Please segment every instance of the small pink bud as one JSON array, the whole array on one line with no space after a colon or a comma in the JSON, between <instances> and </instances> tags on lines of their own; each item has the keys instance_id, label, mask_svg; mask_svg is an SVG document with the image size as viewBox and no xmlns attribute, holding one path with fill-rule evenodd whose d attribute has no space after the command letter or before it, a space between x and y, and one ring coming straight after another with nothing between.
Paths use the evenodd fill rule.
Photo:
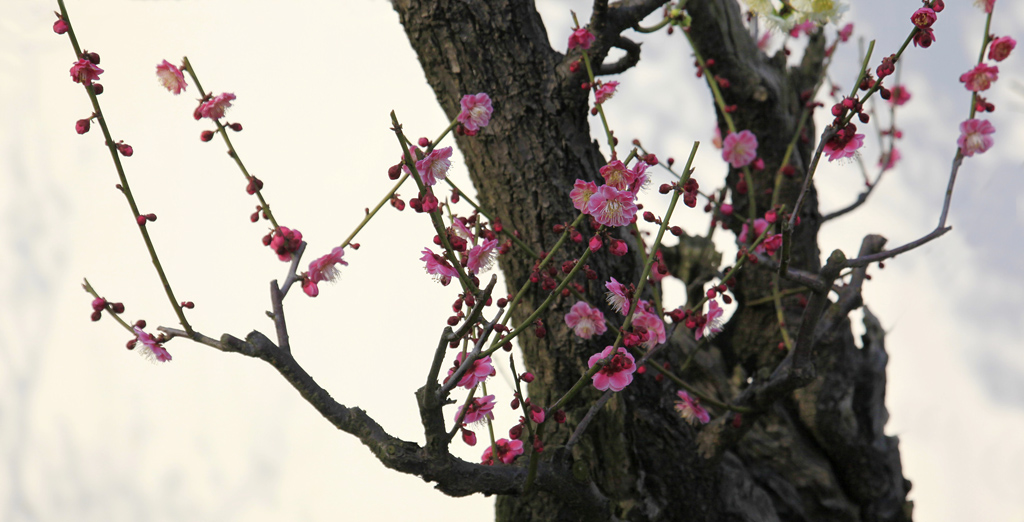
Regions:
<instances>
[{"instance_id":1,"label":"small pink bud","mask_svg":"<svg viewBox=\"0 0 1024 522\"><path fill-rule=\"evenodd\" d=\"M118 151L125 157L131 157L133 154L133 148L129 145L122 143L118 143L117 146Z\"/></svg>"},{"instance_id":2,"label":"small pink bud","mask_svg":"<svg viewBox=\"0 0 1024 522\"><path fill-rule=\"evenodd\" d=\"M106 299L102 298L97 298L92 301L91 305L94 311L100 311L104 309L107 303Z\"/></svg>"},{"instance_id":3,"label":"small pink bud","mask_svg":"<svg viewBox=\"0 0 1024 522\"><path fill-rule=\"evenodd\" d=\"M68 26L66 22L62 19L58 18L58 19L53 25L53 31L57 34L65 34L68 30Z\"/></svg>"},{"instance_id":4,"label":"small pink bud","mask_svg":"<svg viewBox=\"0 0 1024 522\"><path fill-rule=\"evenodd\" d=\"M769 222L767 223L774 224L777 220L777 211L775 210L769 210L771 211L766 212L764 218L765 216L765 221Z\"/></svg>"},{"instance_id":5,"label":"small pink bud","mask_svg":"<svg viewBox=\"0 0 1024 522\"><path fill-rule=\"evenodd\" d=\"M141 320L136 321L136 323L132 326L135 326L141 329L145 329L145 328L147 324L145 320L139 319Z\"/></svg>"},{"instance_id":6,"label":"small pink bud","mask_svg":"<svg viewBox=\"0 0 1024 522\"><path fill-rule=\"evenodd\" d=\"M231 123L231 124L227 126L230 127L233 131L238 132L242 131L243 126L239 123Z\"/></svg>"},{"instance_id":7,"label":"small pink bud","mask_svg":"<svg viewBox=\"0 0 1024 522\"><path fill-rule=\"evenodd\" d=\"M202 142L208 142L212 140L214 136L214 132L209 130L206 130L201 132L201 136L200 138Z\"/></svg>"},{"instance_id":8,"label":"small pink bud","mask_svg":"<svg viewBox=\"0 0 1024 522\"><path fill-rule=\"evenodd\" d=\"M521 380L525 382L529 383L533 382L534 378L533 374L529 372L524 372L520 377Z\"/></svg>"},{"instance_id":9,"label":"small pink bud","mask_svg":"<svg viewBox=\"0 0 1024 522\"><path fill-rule=\"evenodd\" d=\"M596 252L601 249L603 243L600 237L595 235L589 242L589 248L592 252Z\"/></svg>"},{"instance_id":10,"label":"small pink bud","mask_svg":"<svg viewBox=\"0 0 1024 522\"><path fill-rule=\"evenodd\" d=\"M429 139L425 137L421 137L418 141L418 145L421 147L428 147L431 143Z\"/></svg>"},{"instance_id":11,"label":"small pink bud","mask_svg":"<svg viewBox=\"0 0 1024 522\"><path fill-rule=\"evenodd\" d=\"M94 311L91 315L91 320L95 322L96 321L100 320L102 316L102 312L100 311Z\"/></svg>"},{"instance_id":12,"label":"small pink bud","mask_svg":"<svg viewBox=\"0 0 1024 522\"><path fill-rule=\"evenodd\" d=\"M78 134L84 134L90 130L91 123L91 119L81 119L76 122L75 129Z\"/></svg>"},{"instance_id":13,"label":"small pink bud","mask_svg":"<svg viewBox=\"0 0 1024 522\"><path fill-rule=\"evenodd\" d=\"M193 302L189 301L185 301L181 303L181 307L188 309L193 309L195 306Z\"/></svg>"},{"instance_id":14,"label":"small pink bud","mask_svg":"<svg viewBox=\"0 0 1024 522\"><path fill-rule=\"evenodd\" d=\"M461 432L462 438L465 443L470 446L474 446L477 442L477 438L474 432L466 429L462 429Z\"/></svg>"},{"instance_id":15,"label":"small pink bud","mask_svg":"<svg viewBox=\"0 0 1024 522\"><path fill-rule=\"evenodd\" d=\"M102 85L98 83L93 83L92 85L94 92L96 95L100 95L103 93L104 89Z\"/></svg>"},{"instance_id":16,"label":"small pink bud","mask_svg":"<svg viewBox=\"0 0 1024 522\"><path fill-rule=\"evenodd\" d=\"M146 217L142 215L136 217L136 219L139 226L144 226L146 223Z\"/></svg>"},{"instance_id":17,"label":"small pink bud","mask_svg":"<svg viewBox=\"0 0 1024 522\"><path fill-rule=\"evenodd\" d=\"M157 216L153 213L149 213L144 216L148 221L154 221L154 223L157 219Z\"/></svg>"},{"instance_id":18,"label":"small pink bud","mask_svg":"<svg viewBox=\"0 0 1024 522\"><path fill-rule=\"evenodd\" d=\"M123 313L125 309L124 304L119 302L117 303L113 303L111 304L111 308L114 313L119 314Z\"/></svg>"}]
</instances>

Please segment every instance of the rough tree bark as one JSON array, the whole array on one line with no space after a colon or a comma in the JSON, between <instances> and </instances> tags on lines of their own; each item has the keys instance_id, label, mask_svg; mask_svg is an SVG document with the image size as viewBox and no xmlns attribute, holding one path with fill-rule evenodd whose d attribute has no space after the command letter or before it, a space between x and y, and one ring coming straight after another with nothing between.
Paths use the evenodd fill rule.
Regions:
<instances>
[{"instance_id":1,"label":"rough tree bark","mask_svg":"<svg viewBox=\"0 0 1024 522\"><path fill-rule=\"evenodd\" d=\"M824 277L823 291L803 308L798 296L782 299L789 334L805 346L809 364L793 361L779 348L780 330L773 304L748 304L769 294L774 272L763 265L743 270L735 291L740 308L710 350L702 351L682 377L723 403L737 400L758 410L741 416L715 409L717 420L697 430L673 412L674 385L643 376L609 401L578 444L568 452L559 449L599 394L593 388L567 407L568 423L546 433L545 459L568 468L581 484L592 482L606 499L613 517L625 520L818 521L910 521L909 482L903 478L896 438L883 435L886 354L881 329L869 312L863 350L856 348L847 314L861 305L858 275L836 299L824 300L836 276ZM496 107L490 126L474 138L457 138L482 204L538 251L549 249L557 239L552 226L571 222L577 212L567 203L575 179L595 180L606 162L588 126L588 92L579 88L586 76L569 71L573 59L551 48L543 23L531 0L393 0L396 10L441 106L451 119L458 113L461 95L486 91ZM694 19L690 34L703 57L715 59L714 73L730 80L726 103L737 105L737 126L755 132L767 168L755 178L757 214L769 209L771 196L764 193L805 108L800 95L813 87L824 57L821 37L814 39L801 67L788 69L782 56L771 58L760 52L744 26L735 0L691 0L686 8ZM520 336L527 367L537 375L528 392L543 405L563 395L587 368L587 359L610 342L609 337L587 341L574 337L561 319L576 299L560 299L543 316L547 337ZM612 46L630 49L626 62L602 65L607 72L627 68L636 51L621 33L663 4L659 1L631 0L614 4L596 2L591 27L599 37L594 52L598 65ZM497 520L578 520L578 505L542 486L530 494L498 497ZM821 219L812 187L793 235L791 267L813 274L823 273L816 237ZM612 276L637 281L642 266L636 254L619 258L601 255L590 264L601 277L587 288L593 303L603 303L601 282ZM799 144L790 161L798 173L782 185L779 202L793 209L812 152L812 141ZM677 328L659 360L678 368L694 346L689 330ZM514 289L529 278L534 261L516 255L502 257L501 268ZM521 322L547 297L538 288L513 317ZM665 252L679 271L695 262L682 248ZM680 38L679 67L691 67L692 55ZM869 235L862 253L879 251L884 239ZM737 213L748 214L746 197L734 197ZM729 192L735 193L738 177L735 171L728 176ZM619 230L636 253L636 239ZM783 280L782 288L797 286Z\"/></svg>"}]
</instances>

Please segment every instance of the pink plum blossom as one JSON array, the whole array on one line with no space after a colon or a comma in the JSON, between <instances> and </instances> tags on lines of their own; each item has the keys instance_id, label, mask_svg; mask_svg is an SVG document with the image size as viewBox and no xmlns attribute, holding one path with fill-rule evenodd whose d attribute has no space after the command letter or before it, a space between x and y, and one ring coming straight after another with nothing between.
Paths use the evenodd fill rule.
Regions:
<instances>
[{"instance_id":1,"label":"pink plum blossom","mask_svg":"<svg viewBox=\"0 0 1024 522\"><path fill-rule=\"evenodd\" d=\"M497 239L483 241L482 243L471 248L468 254L468 259L466 267L471 273L476 274L490 269L497 255L497 248L499 243Z\"/></svg>"},{"instance_id":2,"label":"pink plum blossom","mask_svg":"<svg viewBox=\"0 0 1024 522\"><path fill-rule=\"evenodd\" d=\"M578 47L584 49L584 50L589 49L592 44L597 38L586 28L577 28L570 36L568 40L568 49L572 50Z\"/></svg>"},{"instance_id":3,"label":"pink plum blossom","mask_svg":"<svg viewBox=\"0 0 1024 522\"><path fill-rule=\"evenodd\" d=\"M573 189L569 194L575 208L584 214L588 214L588 207L589 201L592 195L597 192L597 187L595 183L591 182L586 182L577 178Z\"/></svg>"},{"instance_id":4,"label":"pink plum blossom","mask_svg":"<svg viewBox=\"0 0 1024 522\"><path fill-rule=\"evenodd\" d=\"M619 82L612 81L610 82L600 84L595 91L595 103L598 105L613 97Z\"/></svg>"},{"instance_id":5,"label":"pink plum blossom","mask_svg":"<svg viewBox=\"0 0 1024 522\"><path fill-rule=\"evenodd\" d=\"M964 83L967 90L974 92L980 92L989 89L992 83L998 79L998 67L994 66L990 66L984 63L980 63L971 70L965 73L960 76L960 82Z\"/></svg>"},{"instance_id":6,"label":"pink plum blossom","mask_svg":"<svg viewBox=\"0 0 1024 522\"><path fill-rule=\"evenodd\" d=\"M458 277L458 272L451 265L446 258L433 252L430 248L425 248L421 253L424 255L419 259L426 263L425 269L427 273L433 276L435 280L440 282L444 285L447 285L453 277Z\"/></svg>"},{"instance_id":7,"label":"pink plum blossom","mask_svg":"<svg viewBox=\"0 0 1024 522\"><path fill-rule=\"evenodd\" d=\"M633 203L634 194L625 190L619 190L607 185L603 185L589 198L588 207L588 213L601 225L612 227L624 226L629 224L635 216L638 207Z\"/></svg>"},{"instance_id":8,"label":"pink plum blossom","mask_svg":"<svg viewBox=\"0 0 1024 522\"><path fill-rule=\"evenodd\" d=\"M436 149L432 151L423 159L415 162L416 168L423 183L428 186L434 186L439 180L444 180L451 165L450 159L453 150L451 146L440 149Z\"/></svg>"},{"instance_id":9,"label":"pink plum blossom","mask_svg":"<svg viewBox=\"0 0 1024 522\"><path fill-rule=\"evenodd\" d=\"M991 13L994 6L995 0L974 0L974 5L982 9L987 13Z\"/></svg>"},{"instance_id":10,"label":"pink plum blossom","mask_svg":"<svg viewBox=\"0 0 1024 522\"><path fill-rule=\"evenodd\" d=\"M769 233L765 238L755 249L755 253L765 253L770 256L774 254L781 245L782 239L782 234L777 234ZM745 222L742 226L739 238L740 243L746 243L749 241L753 241L763 233L769 226L769 221L759 218L754 221L754 227L755 237L752 238L748 237L748 227Z\"/></svg>"},{"instance_id":11,"label":"pink plum blossom","mask_svg":"<svg viewBox=\"0 0 1024 522\"><path fill-rule=\"evenodd\" d=\"M725 311L718 305L717 300L711 299L708 305L708 312L705 317L706 321L701 327L696 330L695 335L695 339L699 341L703 337L710 338L722 331L721 324L721 318Z\"/></svg>"},{"instance_id":12,"label":"pink plum blossom","mask_svg":"<svg viewBox=\"0 0 1024 522\"><path fill-rule=\"evenodd\" d=\"M756 136L750 130L744 130L738 133L729 133L723 141L723 151L722 156L724 160L728 162L735 168L740 168L750 164L756 158L758 145Z\"/></svg>"},{"instance_id":13,"label":"pink plum blossom","mask_svg":"<svg viewBox=\"0 0 1024 522\"><path fill-rule=\"evenodd\" d=\"M1014 38L1008 36L1004 36L993 39L990 44L988 58L995 61L1001 61L1007 58L1013 49L1015 48L1016 42Z\"/></svg>"},{"instance_id":14,"label":"pink plum blossom","mask_svg":"<svg viewBox=\"0 0 1024 522\"><path fill-rule=\"evenodd\" d=\"M823 148L823 152L827 155L830 162L839 159L853 157L859 148L863 146L864 134L853 134L847 141L838 141L835 137L827 142Z\"/></svg>"},{"instance_id":15,"label":"pink plum blossom","mask_svg":"<svg viewBox=\"0 0 1024 522\"><path fill-rule=\"evenodd\" d=\"M605 180L605 184L620 191L627 190L632 182L635 174L630 170L619 160L614 160L599 169L600 173Z\"/></svg>"},{"instance_id":16,"label":"pink plum blossom","mask_svg":"<svg viewBox=\"0 0 1024 522\"><path fill-rule=\"evenodd\" d=\"M304 279L302 287L304 292L311 297L316 297L319 292L317 284L324 281L335 282L340 276L340 271L337 267L339 264L347 266L349 264L342 259L345 251L340 247L335 247L331 252L311 262L309 266L309 271Z\"/></svg>"},{"instance_id":17,"label":"pink plum blossom","mask_svg":"<svg viewBox=\"0 0 1024 522\"><path fill-rule=\"evenodd\" d=\"M911 96L909 92L903 84L894 86L891 90L891 98L888 100L891 105L899 106L903 105L910 100Z\"/></svg>"},{"instance_id":18,"label":"pink plum blossom","mask_svg":"<svg viewBox=\"0 0 1024 522\"><path fill-rule=\"evenodd\" d=\"M599 310L592 307L584 301L580 301L573 305L569 312L565 315L564 319L567 326L573 329L575 335L583 339L589 339L595 335L603 335L607 330L603 313Z\"/></svg>"},{"instance_id":19,"label":"pink plum blossom","mask_svg":"<svg viewBox=\"0 0 1024 522\"><path fill-rule=\"evenodd\" d=\"M988 120L974 119L970 119L960 123L960 128L961 134L957 142L960 148L961 153L965 156L972 156L977 153L983 153L989 149L993 144L994 140L991 136L995 131L994 127Z\"/></svg>"},{"instance_id":20,"label":"pink plum blossom","mask_svg":"<svg viewBox=\"0 0 1024 522\"><path fill-rule=\"evenodd\" d=\"M879 161L879 166L883 168L883 170L888 170L894 168L897 162L901 159L901 155L898 149L894 146L889 154L883 153L883 154Z\"/></svg>"},{"instance_id":21,"label":"pink plum blossom","mask_svg":"<svg viewBox=\"0 0 1024 522\"><path fill-rule=\"evenodd\" d=\"M700 405L698 397L692 397L685 391L681 390L676 393L680 400L676 402L675 409L686 421L692 424L698 424L696 423L706 424L710 421L710 417L707 411Z\"/></svg>"},{"instance_id":22,"label":"pink plum blossom","mask_svg":"<svg viewBox=\"0 0 1024 522\"><path fill-rule=\"evenodd\" d=\"M99 80L99 75L105 71L86 59L81 59L74 63L70 70L70 74L74 82L78 83L82 83L86 85L92 85L92 82Z\"/></svg>"},{"instance_id":23,"label":"pink plum blossom","mask_svg":"<svg viewBox=\"0 0 1024 522\"><path fill-rule=\"evenodd\" d=\"M473 95L464 95L460 102L461 111L456 118L471 135L476 133L480 128L488 125L493 112L492 102L489 96L485 93L480 93Z\"/></svg>"},{"instance_id":24,"label":"pink plum blossom","mask_svg":"<svg viewBox=\"0 0 1024 522\"><path fill-rule=\"evenodd\" d=\"M496 373L491 362L491 357L487 356L473 360L471 367L463 374L457 385L467 389L471 389L483 381L488 377ZM448 370L448 377L445 382L450 378L461 365L465 354L460 352L456 356L454 366Z\"/></svg>"},{"instance_id":25,"label":"pink plum blossom","mask_svg":"<svg viewBox=\"0 0 1024 522\"><path fill-rule=\"evenodd\" d=\"M667 338L663 320L655 313L646 309L642 310L638 307L633 316L632 322L633 328L641 327L647 330L651 335L649 339L643 344L647 349L651 349L660 344L664 343ZM645 302L641 301L638 305Z\"/></svg>"},{"instance_id":26,"label":"pink plum blossom","mask_svg":"<svg viewBox=\"0 0 1024 522\"><path fill-rule=\"evenodd\" d=\"M628 312L630 305L629 291L625 285L619 282L612 276L605 286L608 291L606 295L607 301L614 311L624 315Z\"/></svg>"},{"instance_id":27,"label":"pink plum blossom","mask_svg":"<svg viewBox=\"0 0 1024 522\"><path fill-rule=\"evenodd\" d=\"M598 390L604 391L610 389L616 392L621 391L633 381L633 374L636 370L635 360L631 354L623 347L608 346L602 351L591 356L588 362L588 367L592 367L604 358L612 358L592 376L593 384Z\"/></svg>"},{"instance_id":28,"label":"pink plum blossom","mask_svg":"<svg viewBox=\"0 0 1024 522\"><path fill-rule=\"evenodd\" d=\"M216 120L224 116L226 110L232 106L231 102L235 100L236 96L232 93L223 93L203 103L198 110L200 116Z\"/></svg>"},{"instance_id":29,"label":"pink plum blossom","mask_svg":"<svg viewBox=\"0 0 1024 522\"><path fill-rule=\"evenodd\" d=\"M157 77L163 87L174 94L177 95L186 89L187 85L182 71L176 66L164 59L162 63L157 65Z\"/></svg>"},{"instance_id":30,"label":"pink plum blossom","mask_svg":"<svg viewBox=\"0 0 1024 522\"><path fill-rule=\"evenodd\" d=\"M633 180L627 189L636 196L644 189L649 182L650 178L646 171L649 166L645 161L638 161L630 171Z\"/></svg>"},{"instance_id":31,"label":"pink plum blossom","mask_svg":"<svg viewBox=\"0 0 1024 522\"><path fill-rule=\"evenodd\" d=\"M838 36L841 42L847 42L853 33L854 27L853 23L848 23L839 31Z\"/></svg>"},{"instance_id":32,"label":"pink plum blossom","mask_svg":"<svg viewBox=\"0 0 1024 522\"><path fill-rule=\"evenodd\" d=\"M514 461L516 457L524 453L523 444L521 440L510 440L503 438L495 441L494 447L487 447L482 455L482 464L487 465L493 465L492 449L497 449L497 460L509 465Z\"/></svg>"},{"instance_id":33,"label":"pink plum blossom","mask_svg":"<svg viewBox=\"0 0 1024 522\"><path fill-rule=\"evenodd\" d=\"M141 352L144 356L153 361L164 362L170 361L172 357L162 345L158 343L154 337L137 326L133 328L139 342L143 345Z\"/></svg>"},{"instance_id":34,"label":"pink plum blossom","mask_svg":"<svg viewBox=\"0 0 1024 522\"><path fill-rule=\"evenodd\" d=\"M494 416L492 411L495 405L495 395L489 395L481 398L474 398L472 402L468 405L465 415L462 419L463 424L466 425L484 421L484 419L493 419ZM464 406L460 406L457 411L455 417L457 421L462 415Z\"/></svg>"},{"instance_id":35,"label":"pink plum blossom","mask_svg":"<svg viewBox=\"0 0 1024 522\"><path fill-rule=\"evenodd\" d=\"M300 231L281 226L274 231L269 246L278 256L280 260L285 262L291 261L293 254L297 252L301 245L302 241L302 235Z\"/></svg>"}]
</instances>

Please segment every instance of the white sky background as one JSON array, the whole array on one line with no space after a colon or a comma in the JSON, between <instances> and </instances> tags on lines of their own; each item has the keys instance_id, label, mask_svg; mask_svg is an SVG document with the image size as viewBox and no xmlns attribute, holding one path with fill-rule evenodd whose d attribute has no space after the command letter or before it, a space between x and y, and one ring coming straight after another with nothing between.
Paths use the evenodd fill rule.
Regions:
<instances>
[{"instance_id":1,"label":"white sky background","mask_svg":"<svg viewBox=\"0 0 1024 522\"><path fill-rule=\"evenodd\" d=\"M472 511L489 518L491 498L449 499L417 478L384 469L355 438L333 429L265 363L179 341L170 344L173 363L154 366L122 348L130 337L109 319L90 323L89 297L78 287L84 275L106 297L126 303L128 318L169 325L175 323L122 196L98 127L84 137L74 134L74 121L91 113L86 95L67 75L74 55L66 37L51 33L53 3L34 0L9 0L0 5L0 237L0 296L0 520L440 520ZM188 55L206 89L239 96L227 118L246 127L231 138L248 168L266 183L265 193L282 224L300 229L309 243L307 261L337 245L391 185L385 170L399 155L387 113L396 110L410 135L435 137L446 124L389 3L379 0L332 2L70 1L69 9L82 47L101 53L105 93L99 98L114 134L136 150L124 163L141 209L160 216L149 228L178 296L198 304L188 315L197 329L214 337L225 331L241 337L254 327L270 334L268 282L286 269L258 240L266 230L246 219L256 203L220 141L200 143L198 133L210 126L191 119L195 90L175 98L159 87L153 75L155 63ZM1016 121L1024 105L1019 67L1021 49L1000 65L1001 76L987 97L997 105L995 148L964 162L946 237L873 270L864 298L889 331L889 432L898 435L918 521L1023 520L1024 374L1024 278L1018 269L1024 226L1023 130ZM339 402L364 408L395 436L422 441L412 392L420 386L456 289L431 282L417 257L433 234L423 217L387 208L357 239L364 248L347 251L343 280L312 300L299 293L285 301L293 348L300 361ZM936 25L938 41L930 50L909 49L902 76L915 97L899 116L904 160L858 212L822 228L823 249L855 253L864 234L880 232L896 247L934 228L968 94L957 80L976 60L984 18L970 3L953 0ZM703 140L696 176L705 188L719 183L725 171L709 141L713 122L705 86L694 78L681 36L646 35L642 65L620 77L620 93L605 106L622 142L638 137L661 157L683 158L693 140ZM910 27L908 17L920 2L859 1L848 15L860 37L877 38L876 58L894 52ZM856 167L828 165L817 177L824 212L851 202L861 185ZM587 2L544 2L541 7L552 41L561 50L569 31L569 7L588 18ZM1024 4L1000 0L992 32L1024 37ZM847 89L852 81L856 47L841 53L832 76ZM678 223L704 227L700 211L681 212ZM502 411L495 426L500 437L515 422L511 412ZM500 377L491 383L501 405L512 397ZM873 166L879 151L870 134L864 160ZM461 159L455 154L456 180L468 187ZM656 212L666 203L651 196L648 206ZM460 452L475 460L483 447Z\"/></svg>"}]
</instances>

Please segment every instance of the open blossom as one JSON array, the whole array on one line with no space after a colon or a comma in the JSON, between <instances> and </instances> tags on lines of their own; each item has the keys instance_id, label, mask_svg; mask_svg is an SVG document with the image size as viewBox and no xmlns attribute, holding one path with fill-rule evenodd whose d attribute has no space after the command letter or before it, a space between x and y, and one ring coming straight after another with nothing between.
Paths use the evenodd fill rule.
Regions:
<instances>
[{"instance_id":1,"label":"open blossom","mask_svg":"<svg viewBox=\"0 0 1024 522\"><path fill-rule=\"evenodd\" d=\"M99 80L99 75L105 71L86 59L81 59L74 63L70 70L70 74L74 82L78 83L82 83L86 85L92 85L93 81Z\"/></svg>"},{"instance_id":2,"label":"open blossom","mask_svg":"<svg viewBox=\"0 0 1024 522\"><path fill-rule=\"evenodd\" d=\"M728 162L735 168L740 168L749 164L756 158L757 154L758 143L755 135L750 130L744 130L738 133L731 133L724 139L722 156L724 160Z\"/></svg>"},{"instance_id":3,"label":"open blossom","mask_svg":"<svg viewBox=\"0 0 1024 522\"><path fill-rule=\"evenodd\" d=\"M1012 37L1005 36L992 39L990 44L988 57L992 60L997 61L1001 61L1007 58L1013 49L1015 48L1016 42Z\"/></svg>"},{"instance_id":4,"label":"open blossom","mask_svg":"<svg viewBox=\"0 0 1024 522\"><path fill-rule=\"evenodd\" d=\"M631 170L633 180L630 184L627 190L631 191L636 197L644 189L649 182L650 178L646 171L649 166L645 161L637 161Z\"/></svg>"},{"instance_id":5,"label":"open blossom","mask_svg":"<svg viewBox=\"0 0 1024 522\"><path fill-rule=\"evenodd\" d=\"M138 340L143 346L141 353L148 358L155 361L164 362L170 361L172 357L162 345L158 343L154 337L137 326L133 328Z\"/></svg>"},{"instance_id":6,"label":"open blossom","mask_svg":"<svg viewBox=\"0 0 1024 522\"><path fill-rule=\"evenodd\" d=\"M957 142L960 148L961 153L965 156L972 156L977 153L983 153L989 149L993 144L994 139L990 136L996 131L994 127L988 120L974 119L970 119L961 123L960 128L961 134Z\"/></svg>"},{"instance_id":7,"label":"open blossom","mask_svg":"<svg viewBox=\"0 0 1024 522\"><path fill-rule=\"evenodd\" d=\"M888 100L891 105L899 106L903 105L911 99L911 95L905 86L903 84L894 86L891 90L891 98Z\"/></svg>"},{"instance_id":8,"label":"open blossom","mask_svg":"<svg viewBox=\"0 0 1024 522\"><path fill-rule=\"evenodd\" d=\"M473 95L464 95L460 102L461 111L457 117L457 119L469 133L474 134L481 128L488 125L493 112L492 102L489 96L485 93L480 93Z\"/></svg>"},{"instance_id":9,"label":"open blossom","mask_svg":"<svg viewBox=\"0 0 1024 522\"><path fill-rule=\"evenodd\" d=\"M463 424L471 424L482 421L485 419L493 419L494 416L492 411L495 405L495 395L489 395L481 398L474 398L472 402L468 406L465 415L462 419ZM462 416L463 406L459 406L455 417L457 421Z\"/></svg>"},{"instance_id":10,"label":"open blossom","mask_svg":"<svg viewBox=\"0 0 1024 522\"><path fill-rule=\"evenodd\" d=\"M991 13L994 6L995 0L974 0L974 5L982 9L987 13Z\"/></svg>"},{"instance_id":11,"label":"open blossom","mask_svg":"<svg viewBox=\"0 0 1024 522\"><path fill-rule=\"evenodd\" d=\"M629 291L625 285L619 282L612 276L605 286L608 291L606 295L607 301L614 311L624 315L628 312L630 306L630 300L628 295Z\"/></svg>"},{"instance_id":12,"label":"open blossom","mask_svg":"<svg viewBox=\"0 0 1024 522\"><path fill-rule=\"evenodd\" d=\"M721 324L721 317L725 311L718 305L717 300L713 299L709 301L707 315L704 317L705 321L695 332L695 339L699 341L703 337L710 338L722 331Z\"/></svg>"},{"instance_id":13,"label":"open blossom","mask_svg":"<svg viewBox=\"0 0 1024 522\"><path fill-rule=\"evenodd\" d=\"M601 360L610 357L612 358L592 376L593 384L597 389L602 391L610 389L616 392L621 391L633 381L633 374L636 370L635 360L631 354L623 347L608 346L602 351L591 356L588 362L588 367L592 367Z\"/></svg>"},{"instance_id":14,"label":"open blossom","mask_svg":"<svg viewBox=\"0 0 1024 522\"><path fill-rule=\"evenodd\" d=\"M619 190L607 185L603 185L589 198L588 207L588 213L601 225L612 227L624 226L630 224L637 211L637 206L633 203L634 194L625 190Z\"/></svg>"},{"instance_id":15,"label":"open blossom","mask_svg":"<svg viewBox=\"0 0 1024 522\"><path fill-rule=\"evenodd\" d=\"M837 159L848 158L854 156L859 148L863 146L864 134L856 134L856 126L851 123L846 128L842 129L826 143L823 148L823 152L827 155L830 162Z\"/></svg>"},{"instance_id":16,"label":"open blossom","mask_svg":"<svg viewBox=\"0 0 1024 522\"><path fill-rule=\"evenodd\" d=\"M710 417L708 413L699 403L698 398L690 396L686 391L681 390L676 393L680 400L676 402L675 409L686 421L692 424L700 423L705 424L710 421Z\"/></svg>"},{"instance_id":17,"label":"open blossom","mask_svg":"<svg viewBox=\"0 0 1024 522\"><path fill-rule=\"evenodd\" d=\"M435 185L439 180L444 180L451 165L450 159L453 150L451 146L431 151L424 159L415 162L416 168L423 183L428 186Z\"/></svg>"},{"instance_id":18,"label":"open blossom","mask_svg":"<svg viewBox=\"0 0 1024 522\"><path fill-rule=\"evenodd\" d=\"M474 360L471 366L465 373L459 381L457 385L467 389L471 389L483 381L488 377L496 373L493 367L489 355L475 360ZM461 353L456 355L454 366L448 370L448 377L445 382L454 374L461 364L465 354Z\"/></svg>"},{"instance_id":19,"label":"open blossom","mask_svg":"<svg viewBox=\"0 0 1024 522\"><path fill-rule=\"evenodd\" d=\"M595 183L591 182L586 182L577 178L573 189L569 194L575 208L585 214L589 214L588 207L589 201L592 195L597 192L597 187Z\"/></svg>"},{"instance_id":20,"label":"open blossom","mask_svg":"<svg viewBox=\"0 0 1024 522\"><path fill-rule=\"evenodd\" d=\"M223 93L203 103L198 110L200 116L212 119L218 119L224 116L226 110L231 106L231 102L237 98L233 93Z\"/></svg>"},{"instance_id":21,"label":"open blossom","mask_svg":"<svg viewBox=\"0 0 1024 522\"><path fill-rule=\"evenodd\" d=\"M468 259L466 267L471 273L475 274L490 269L494 261L497 254L497 248L499 243L497 239L483 241L482 243L471 248L468 254Z\"/></svg>"},{"instance_id":22,"label":"open blossom","mask_svg":"<svg viewBox=\"0 0 1024 522\"><path fill-rule=\"evenodd\" d=\"M421 253L424 255L419 259L426 263L425 269L429 275L433 275L435 280L440 282L445 285L449 283L452 277L458 277L458 273L449 263L447 259L440 255L433 253L430 248L426 248Z\"/></svg>"},{"instance_id":23,"label":"open blossom","mask_svg":"<svg viewBox=\"0 0 1024 522\"><path fill-rule=\"evenodd\" d=\"M495 441L494 448L488 446L483 453L481 458L484 465L493 465L492 449L497 449L497 460L509 465L514 461L516 457L524 453L523 444L521 440L510 440L503 438Z\"/></svg>"},{"instance_id":24,"label":"open blossom","mask_svg":"<svg viewBox=\"0 0 1024 522\"><path fill-rule=\"evenodd\" d=\"M599 105L608 99L612 98L619 83L615 81L605 83L601 83L595 91L595 103Z\"/></svg>"},{"instance_id":25,"label":"open blossom","mask_svg":"<svg viewBox=\"0 0 1024 522\"><path fill-rule=\"evenodd\" d=\"M592 307L582 300L573 305L569 312L565 315L564 319L567 326L573 329L574 334L584 339L589 339L594 335L603 335L607 330L603 313L599 310Z\"/></svg>"},{"instance_id":26,"label":"open blossom","mask_svg":"<svg viewBox=\"0 0 1024 522\"><path fill-rule=\"evenodd\" d=\"M324 281L335 282L340 276L340 271L337 267L339 264L347 266L349 264L342 259L345 251L340 247L335 247L330 253L319 258L310 263L308 272L303 281L302 287L304 292L311 297L316 297L319 292L317 284Z\"/></svg>"},{"instance_id":27,"label":"open blossom","mask_svg":"<svg viewBox=\"0 0 1024 522\"><path fill-rule=\"evenodd\" d=\"M928 7L920 8L912 14L911 19L912 23L919 28L924 29L931 27L937 19L937 16L934 10Z\"/></svg>"},{"instance_id":28,"label":"open blossom","mask_svg":"<svg viewBox=\"0 0 1024 522\"><path fill-rule=\"evenodd\" d=\"M584 50L589 49L592 44L597 38L586 28L577 28L570 36L568 40L568 49L571 50L578 47L584 49Z\"/></svg>"},{"instance_id":29,"label":"open blossom","mask_svg":"<svg viewBox=\"0 0 1024 522\"><path fill-rule=\"evenodd\" d=\"M176 66L164 59L162 63L157 65L157 77L163 87L174 94L177 95L186 89L187 85L182 71Z\"/></svg>"},{"instance_id":30,"label":"open blossom","mask_svg":"<svg viewBox=\"0 0 1024 522\"><path fill-rule=\"evenodd\" d=\"M600 173L604 177L606 185L613 187L618 190L627 190L632 182L635 174L629 169L619 160L614 160L599 169Z\"/></svg>"},{"instance_id":31,"label":"open blossom","mask_svg":"<svg viewBox=\"0 0 1024 522\"><path fill-rule=\"evenodd\" d=\"M791 0L790 4L795 8L799 15L801 20L811 20L820 24L824 24L830 22L837 22L849 7L845 3L840 0Z\"/></svg>"},{"instance_id":32,"label":"open blossom","mask_svg":"<svg viewBox=\"0 0 1024 522\"><path fill-rule=\"evenodd\" d=\"M965 83L965 87L970 91L975 92L985 91L990 87L992 83L998 79L998 67L980 63L971 70L965 73L960 76L960 82Z\"/></svg>"},{"instance_id":33,"label":"open blossom","mask_svg":"<svg viewBox=\"0 0 1024 522\"><path fill-rule=\"evenodd\" d=\"M665 342L667 338L665 329L664 322L657 314L645 309L641 310L639 305L646 304L642 301L638 304L638 308L634 313L632 324L633 328L641 327L645 329L651 334L648 340L644 342L644 346L649 349Z\"/></svg>"}]
</instances>

